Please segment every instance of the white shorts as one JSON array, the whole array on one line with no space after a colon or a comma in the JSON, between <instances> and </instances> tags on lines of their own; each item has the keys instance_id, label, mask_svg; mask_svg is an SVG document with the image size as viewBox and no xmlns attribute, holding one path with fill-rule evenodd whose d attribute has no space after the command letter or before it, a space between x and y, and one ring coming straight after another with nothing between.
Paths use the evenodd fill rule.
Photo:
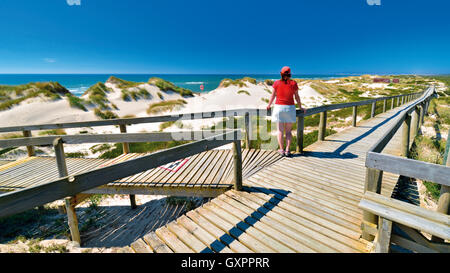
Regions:
<instances>
[{"instance_id":1,"label":"white shorts","mask_svg":"<svg viewBox=\"0 0 450 273\"><path fill-rule=\"evenodd\" d=\"M295 123L296 121L296 110L295 105L279 105L275 104L273 109L272 112L272 122L289 123Z\"/></svg>"}]
</instances>

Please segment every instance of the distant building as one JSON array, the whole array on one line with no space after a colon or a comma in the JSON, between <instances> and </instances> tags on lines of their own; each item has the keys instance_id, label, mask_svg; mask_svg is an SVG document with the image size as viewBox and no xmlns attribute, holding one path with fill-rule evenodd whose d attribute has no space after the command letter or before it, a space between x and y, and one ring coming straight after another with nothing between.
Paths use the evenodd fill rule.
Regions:
<instances>
[{"instance_id":1,"label":"distant building","mask_svg":"<svg viewBox=\"0 0 450 273\"><path fill-rule=\"evenodd\" d=\"M393 79L393 83L399 83L399 79Z\"/></svg>"},{"instance_id":2,"label":"distant building","mask_svg":"<svg viewBox=\"0 0 450 273\"><path fill-rule=\"evenodd\" d=\"M373 82L378 83L380 82L389 83L391 82L391 80L387 78L375 78L374 77Z\"/></svg>"}]
</instances>

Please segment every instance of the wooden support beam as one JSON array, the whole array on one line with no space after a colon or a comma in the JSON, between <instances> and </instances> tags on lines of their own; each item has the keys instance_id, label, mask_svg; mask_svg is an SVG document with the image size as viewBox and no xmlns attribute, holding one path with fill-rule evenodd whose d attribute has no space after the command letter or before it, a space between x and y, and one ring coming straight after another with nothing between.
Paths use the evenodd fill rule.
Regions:
<instances>
[{"instance_id":1,"label":"wooden support beam","mask_svg":"<svg viewBox=\"0 0 450 273\"><path fill-rule=\"evenodd\" d=\"M386 112L387 101L385 98L383 101L383 108L382 112Z\"/></svg>"},{"instance_id":2,"label":"wooden support beam","mask_svg":"<svg viewBox=\"0 0 450 273\"><path fill-rule=\"evenodd\" d=\"M425 113L424 104L422 103L418 106L420 107L419 124L419 131L420 133L420 128L423 123L424 119L424 111Z\"/></svg>"},{"instance_id":3,"label":"wooden support beam","mask_svg":"<svg viewBox=\"0 0 450 273\"><path fill-rule=\"evenodd\" d=\"M376 106L376 102L374 102L372 103L371 112L371 117L372 119L375 115Z\"/></svg>"},{"instance_id":4,"label":"wooden support beam","mask_svg":"<svg viewBox=\"0 0 450 273\"><path fill-rule=\"evenodd\" d=\"M353 106L352 121L352 126L355 127L356 127L357 121L357 106Z\"/></svg>"},{"instance_id":5,"label":"wooden support beam","mask_svg":"<svg viewBox=\"0 0 450 273\"><path fill-rule=\"evenodd\" d=\"M401 145L402 156L407 157L408 157L409 150L410 132L411 119L411 115L407 114L406 114L403 122L402 137L402 147Z\"/></svg>"},{"instance_id":6,"label":"wooden support beam","mask_svg":"<svg viewBox=\"0 0 450 273\"><path fill-rule=\"evenodd\" d=\"M298 118L297 116L297 150L295 150L299 153L303 153L303 147L304 129L304 118L303 116L299 116Z\"/></svg>"},{"instance_id":7,"label":"wooden support beam","mask_svg":"<svg viewBox=\"0 0 450 273\"><path fill-rule=\"evenodd\" d=\"M68 223L71 235L72 241L77 243L81 246L81 241L76 213L75 208L76 207L71 204L71 198L65 198L65 202L66 210L68 218Z\"/></svg>"},{"instance_id":8,"label":"wooden support beam","mask_svg":"<svg viewBox=\"0 0 450 273\"><path fill-rule=\"evenodd\" d=\"M388 253L390 248L391 235L392 227L392 221L390 221L384 218L380 217L379 220L378 230L377 237L378 239L376 243L375 242L374 251L376 253Z\"/></svg>"},{"instance_id":9,"label":"wooden support beam","mask_svg":"<svg viewBox=\"0 0 450 273\"><path fill-rule=\"evenodd\" d=\"M233 141L233 152L234 172L234 189L238 191L242 190L242 153L241 148L240 141Z\"/></svg>"},{"instance_id":10,"label":"wooden support beam","mask_svg":"<svg viewBox=\"0 0 450 273\"><path fill-rule=\"evenodd\" d=\"M414 140L418 133L419 117L419 113L420 111L418 107L415 107L415 109L413 113L412 112L411 124L410 139L410 143L411 145Z\"/></svg>"},{"instance_id":11,"label":"wooden support beam","mask_svg":"<svg viewBox=\"0 0 450 273\"><path fill-rule=\"evenodd\" d=\"M130 205L132 209L133 209L137 208L135 195L129 195L130 201ZM127 154L130 152L129 143L123 142L122 144L123 150L123 154ZM126 124L121 124L119 125L120 129L120 132L123 133L127 133Z\"/></svg>"},{"instance_id":12,"label":"wooden support beam","mask_svg":"<svg viewBox=\"0 0 450 273\"><path fill-rule=\"evenodd\" d=\"M129 145L129 143L124 142L122 143L123 149L123 153L126 154L130 152ZM127 133L126 125L125 124L121 124L119 125L120 129L120 132L123 133Z\"/></svg>"},{"instance_id":13,"label":"wooden support beam","mask_svg":"<svg viewBox=\"0 0 450 273\"><path fill-rule=\"evenodd\" d=\"M80 245L81 245L81 241L79 231L78 222L75 209L76 197L73 197L67 197L63 200L65 200L65 206L68 219L68 223L71 235L72 240ZM61 138L56 138L53 143L55 154L57 166L58 167L59 177L64 177L68 176L68 172L64 153L63 142Z\"/></svg>"},{"instance_id":14,"label":"wooden support beam","mask_svg":"<svg viewBox=\"0 0 450 273\"><path fill-rule=\"evenodd\" d=\"M318 139L319 141L323 141L325 139L326 129L327 111L325 111L320 113L320 118L318 134Z\"/></svg>"},{"instance_id":15,"label":"wooden support beam","mask_svg":"<svg viewBox=\"0 0 450 273\"><path fill-rule=\"evenodd\" d=\"M393 98L392 97L391 104L391 109L395 108L394 107L394 103L395 99Z\"/></svg>"},{"instance_id":16,"label":"wooden support beam","mask_svg":"<svg viewBox=\"0 0 450 273\"><path fill-rule=\"evenodd\" d=\"M449 215L450 209L450 186L442 185L441 184L440 196L438 202L438 206L436 211L444 214ZM435 236L432 236L432 241L435 242L442 243L445 241L444 240ZM447 167L450 167L450 154L447 154L447 156L445 164ZM446 152L449 153L450 147L450 140L448 139L447 138ZM449 132L450 134L450 129Z\"/></svg>"},{"instance_id":17,"label":"wooden support beam","mask_svg":"<svg viewBox=\"0 0 450 273\"><path fill-rule=\"evenodd\" d=\"M35 155L35 151L33 146L29 145L31 146L26 146L28 155L30 158L30 156L34 156ZM23 132L23 136L26 137L32 137L31 131L28 130L24 130Z\"/></svg>"},{"instance_id":18,"label":"wooden support beam","mask_svg":"<svg viewBox=\"0 0 450 273\"><path fill-rule=\"evenodd\" d=\"M383 171L378 170L370 168L366 168L365 188L364 192L368 191L378 193L382 192L381 191L382 179L383 175ZM374 225L378 225L378 216L372 213L367 211L363 211L363 221L370 224ZM369 230L362 230L362 238L369 241L373 241L374 237Z\"/></svg>"},{"instance_id":19,"label":"wooden support beam","mask_svg":"<svg viewBox=\"0 0 450 273\"><path fill-rule=\"evenodd\" d=\"M245 119L245 144L247 149L250 149L250 132L251 128L250 123L250 117L249 112L246 112L244 117Z\"/></svg>"}]
</instances>

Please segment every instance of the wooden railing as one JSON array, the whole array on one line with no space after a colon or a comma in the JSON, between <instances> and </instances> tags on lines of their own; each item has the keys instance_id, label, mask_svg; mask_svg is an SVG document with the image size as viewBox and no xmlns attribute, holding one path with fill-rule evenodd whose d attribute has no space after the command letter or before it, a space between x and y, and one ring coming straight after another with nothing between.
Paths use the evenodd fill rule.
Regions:
<instances>
[{"instance_id":1,"label":"wooden railing","mask_svg":"<svg viewBox=\"0 0 450 273\"><path fill-rule=\"evenodd\" d=\"M450 183L450 167L414 160L406 158L413 140L418 133L431 100L435 95L435 87L430 87L421 98L404 110L397 120L376 144L372 146L367 155L365 163L366 170L365 194L359 206L364 209L362 227L364 240L374 240L375 244L374 251L385 252L389 251L390 237L393 222L427 232L442 239L450 240L450 218L447 214L449 205L448 190ZM383 172L388 172L407 177L419 179L441 184L443 189L440 200L440 206L446 210L440 209L436 212L417 207L408 203L381 196L381 192ZM402 157L380 153L386 146L402 125ZM447 248L434 245L435 249L443 250ZM396 240L405 243L404 239L396 238ZM410 246L415 243L405 242ZM425 249L416 246L416 249Z\"/></svg>"},{"instance_id":2,"label":"wooden railing","mask_svg":"<svg viewBox=\"0 0 450 273\"><path fill-rule=\"evenodd\" d=\"M80 243L80 238L75 210L76 203L80 203L79 194L88 190L159 166L228 144L233 142L234 186L236 190L242 190L242 166L241 143L242 136L240 130L231 130L222 132L212 132L208 131L190 132L153 133L98 135L56 136L21 138L23 139L0 140L0 147L35 145L53 145L60 179L36 186L7 193L0 195L0 217L9 216L65 197L65 208L67 212L70 230L73 241ZM141 142L160 141L183 140L189 140L196 139L191 143L185 144L119 163L75 175L68 175L63 144L84 143L93 142L97 143L106 142ZM201 139L197 140L200 134Z\"/></svg>"},{"instance_id":3,"label":"wooden railing","mask_svg":"<svg viewBox=\"0 0 450 273\"><path fill-rule=\"evenodd\" d=\"M250 140L254 140L254 135L251 131L252 126L251 124L253 115L258 118L270 116L272 111L264 109L238 109L190 113L182 113L173 115L153 116L149 117L129 118L76 122L29 125L5 127L0 127L0 133L22 131L24 137L31 137L33 130L37 130L60 129L105 126L119 126L121 133L127 133L127 125L139 124L201 119L221 118L244 117L243 124L239 125L233 128L243 128L244 136L244 141L247 148L250 148ZM304 118L311 115L320 114L320 121L318 133L318 140L324 140L327 124L327 112L351 107L353 108L352 125L356 127L358 107L371 104L371 117L375 116L376 103L383 101L383 112L387 111L387 101L391 99L391 109L396 105L401 105L419 97L424 92L413 93L379 98L355 102L326 105L307 109L306 113L297 109L296 113L297 119L297 152L303 152L304 124ZM33 156L36 152L31 144L27 146L28 155ZM127 142L123 142L123 149L125 153L129 152L129 148Z\"/></svg>"}]
</instances>

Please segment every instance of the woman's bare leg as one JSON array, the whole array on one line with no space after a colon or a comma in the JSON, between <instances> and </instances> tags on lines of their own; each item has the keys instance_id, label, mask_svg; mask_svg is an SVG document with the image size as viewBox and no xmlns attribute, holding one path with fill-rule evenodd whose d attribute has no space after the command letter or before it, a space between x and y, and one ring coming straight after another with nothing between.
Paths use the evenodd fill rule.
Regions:
<instances>
[{"instance_id":1,"label":"woman's bare leg","mask_svg":"<svg viewBox=\"0 0 450 273\"><path fill-rule=\"evenodd\" d=\"M290 147L292 139L292 131L293 123L283 123L286 125L284 125L286 136L286 152L290 151Z\"/></svg>"},{"instance_id":2,"label":"woman's bare leg","mask_svg":"<svg viewBox=\"0 0 450 273\"><path fill-rule=\"evenodd\" d=\"M279 147L280 150L284 150L284 141L283 137L285 128L285 123L278 122L277 125L278 135L277 135Z\"/></svg>"}]
</instances>

